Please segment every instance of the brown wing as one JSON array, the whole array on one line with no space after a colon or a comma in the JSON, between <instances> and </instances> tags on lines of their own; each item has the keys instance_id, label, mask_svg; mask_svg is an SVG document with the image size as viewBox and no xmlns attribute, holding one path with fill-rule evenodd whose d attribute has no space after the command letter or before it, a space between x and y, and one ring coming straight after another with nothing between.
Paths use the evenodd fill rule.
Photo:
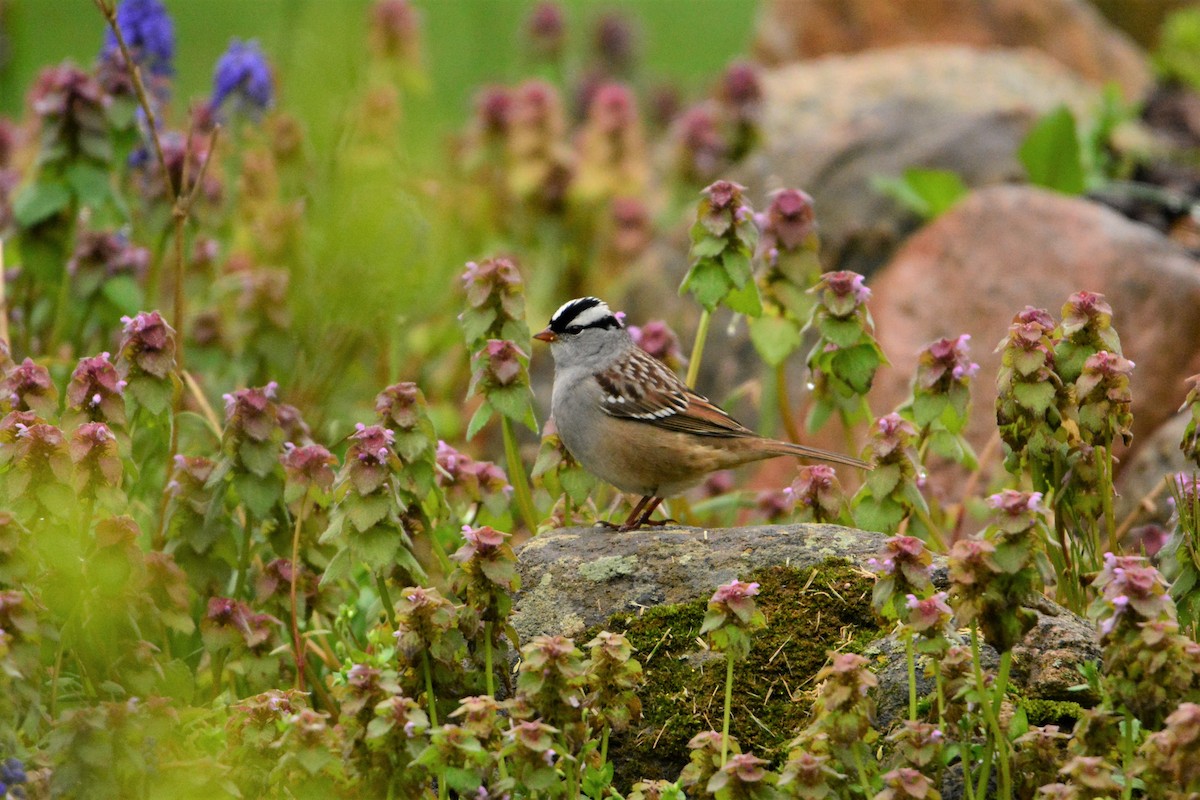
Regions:
<instances>
[{"instance_id":1,"label":"brown wing","mask_svg":"<svg viewBox=\"0 0 1200 800\"><path fill-rule=\"evenodd\" d=\"M595 376L603 392L602 409L611 416L650 423L662 428L706 436L733 437L757 436L706 398L690 390L679 377L661 362L640 349L634 349L629 357Z\"/></svg>"}]
</instances>

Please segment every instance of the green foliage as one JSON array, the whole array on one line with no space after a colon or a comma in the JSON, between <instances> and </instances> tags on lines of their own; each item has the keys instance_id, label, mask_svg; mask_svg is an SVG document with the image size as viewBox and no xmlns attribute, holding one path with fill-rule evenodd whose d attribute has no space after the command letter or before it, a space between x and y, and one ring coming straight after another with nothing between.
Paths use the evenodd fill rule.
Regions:
<instances>
[{"instance_id":1,"label":"green foliage","mask_svg":"<svg viewBox=\"0 0 1200 800\"><path fill-rule=\"evenodd\" d=\"M1153 55L1153 63L1160 74L1166 78L1181 81L1195 90L1200 90L1200 9L1192 8L1180 8L1172 13L1164 23L1161 29L1158 46Z\"/></svg>"},{"instance_id":2,"label":"green foliage","mask_svg":"<svg viewBox=\"0 0 1200 800\"><path fill-rule=\"evenodd\" d=\"M1066 106L1061 106L1043 117L1030 132L1019 148L1018 155L1032 184L1068 194L1082 194L1086 187L1086 179L1078 131L1074 115Z\"/></svg>"},{"instance_id":3,"label":"green foliage","mask_svg":"<svg viewBox=\"0 0 1200 800\"><path fill-rule=\"evenodd\" d=\"M968 189L959 175L951 170L909 168L900 177L888 176L876 176L871 183L874 189L892 198L906 208L926 220L934 219L950 209L967 194Z\"/></svg>"}]
</instances>

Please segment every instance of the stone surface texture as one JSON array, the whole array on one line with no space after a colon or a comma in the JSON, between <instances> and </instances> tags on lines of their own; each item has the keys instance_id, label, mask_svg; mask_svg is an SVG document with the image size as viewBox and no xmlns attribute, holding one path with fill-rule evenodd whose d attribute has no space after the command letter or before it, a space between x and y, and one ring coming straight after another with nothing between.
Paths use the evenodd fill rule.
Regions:
<instances>
[{"instance_id":1,"label":"stone surface texture","mask_svg":"<svg viewBox=\"0 0 1200 800\"><path fill-rule=\"evenodd\" d=\"M546 532L524 544L518 552L522 589L516 598L513 624L524 642L538 634L563 634L577 638L617 613L708 598L717 586L763 567L783 564L802 569L841 557L862 566L881 549L884 535L831 525L795 524L710 530L678 527L620 533L594 528L572 528ZM1025 697L1048 700L1072 700L1085 705L1096 700L1067 690L1079 682L1078 664L1099 658L1098 637L1093 625L1047 599L1035 605L1039 623L1014 651L1012 681ZM884 638L867 650L880 658L881 689L876 697L882 721L896 720L906 706L907 690L903 648L891 645ZM947 579L943 560L935 561L934 583L944 587ZM989 663L995 663L995 655L989 651Z\"/></svg>"},{"instance_id":2,"label":"stone surface texture","mask_svg":"<svg viewBox=\"0 0 1200 800\"><path fill-rule=\"evenodd\" d=\"M970 333L972 358L982 366L973 389L974 406L966 435L979 450L994 433L995 378L1000 356L994 349L1005 336L1013 315L1028 305L1046 308L1058 319L1063 304L1072 293L1083 289L1103 293L1111 305L1125 355L1137 364L1132 377L1135 444L1171 417L1186 395L1183 379L1200 369L1200 264L1174 243L1147 226L1133 222L1098 204L1029 187L1007 186L981 189L910 238L872 284L871 308L880 341L892 364L878 374L870 401L878 414L889 411L906 397L920 347L936 338Z\"/></svg>"},{"instance_id":3,"label":"stone surface texture","mask_svg":"<svg viewBox=\"0 0 1200 800\"><path fill-rule=\"evenodd\" d=\"M888 259L902 239L919 225L918 217L875 188L876 178L900 176L909 167L955 171L969 188L1019 180L1024 174L1015 153L1037 117L1064 103L1084 120L1093 112L1097 91L1037 51L983 51L961 46L927 46L829 56L764 73L763 144L734 174L748 188L756 208L764 206L768 192L783 187L801 187L814 197L822 243L822 262L830 269L851 269L868 275Z\"/></svg>"},{"instance_id":4,"label":"stone surface texture","mask_svg":"<svg viewBox=\"0 0 1200 800\"><path fill-rule=\"evenodd\" d=\"M1144 53L1127 35L1113 26L1086 0L769 0L761 13L756 33L755 52L764 62L777 64L833 53L855 52L901 45L953 43L985 48L1035 48L1082 76L1099 85L1113 80L1132 98L1140 97L1151 83L1152 75Z\"/></svg>"}]
</instances>

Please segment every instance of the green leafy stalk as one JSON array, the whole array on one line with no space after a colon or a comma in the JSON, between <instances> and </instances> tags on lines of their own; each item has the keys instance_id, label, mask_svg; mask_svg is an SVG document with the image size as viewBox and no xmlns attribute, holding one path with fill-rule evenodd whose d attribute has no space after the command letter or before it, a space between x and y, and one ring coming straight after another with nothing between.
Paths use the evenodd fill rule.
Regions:
<instances>
[{"instance_id":1,"label":"green leafy stalk","mask_svg":"<svg viewBox=\"0 0 1200 800\"><path fill-rule=\"evenodd\" d=\"M507 416L502 416L502 430L509 476L518 510L522 520L531 533L537 530L538 515L533 500L529 480L520 456L511 418Z\"/></svg>"},{"instance_id":2,"label":"green leafy stalk","mask_svg":"<svg viewBox=\"0 0 1200 800\"><path fill-rule=\"evenodd\" d=\"M694 388L698 376L705 345L711 322L711 313L706 307L701 314L686 377L687 386Z\"/></svg>"},{"instance_id":3,"label":"green leafy stalk","mask_svg":"<svg viewBox=\"0 0 1200 800\"><path fill-rule=\"evenodd\" d=\"M304 649L304 644L299 633L297 594L297 578L299 563L299 552L301 533L307 506L306 500L302 498L299 511L296 516L293 532L291 555L291 571L289 591L290 624L296 665L296 690L303 692L305 688L305 675L306 667Z\"/></svg>"}]
</instances>

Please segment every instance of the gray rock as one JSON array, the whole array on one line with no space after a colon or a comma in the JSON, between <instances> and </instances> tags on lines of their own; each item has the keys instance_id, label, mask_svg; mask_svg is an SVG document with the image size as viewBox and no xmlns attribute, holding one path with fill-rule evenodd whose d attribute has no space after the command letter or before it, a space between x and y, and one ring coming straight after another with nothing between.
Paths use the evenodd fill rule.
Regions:
<instances>
[{"instance_id":1,"label":"gray rock","mask_svg":"<svg viewBox=\"0 0 1200 800\"><path fill-rule=\"evenodd\" d=\"M863 564L881 548L882 535L833 525L797 525L705 530L696 528L674 527L621 533L601 528L575 528L544 532L521 547L518 561L523 586L515 601L513 624L523 641L538 634L579 635L617 613L710 597L718 585L746 575L758 568L782 564L804 569L838 556Z\"/></svg>"},{"instance_id":2,"label":"gray rock","mask_svg":"<svg viewBox=\"0 0 1200 800\"><path fill-rule=\"evenodd\" d=\"M825 57L775 70L764 75L763 147L738 169L736 178L750 188L756 207L763 205L767 193L780 187L800 187L814 196L822 239L822 261L829 269L851 269L868 275L886 261L899 242L919 224L917 217L874 188L876 177L899 176L909 167L946 169L958 173L970 188L1021 179L1023 172L1015 153L1036 117L1064 103L1086 118L1096 91L1043 55L1030 51L980 51L965 47L929 46Z\"/></svg>"}]
</instances>

